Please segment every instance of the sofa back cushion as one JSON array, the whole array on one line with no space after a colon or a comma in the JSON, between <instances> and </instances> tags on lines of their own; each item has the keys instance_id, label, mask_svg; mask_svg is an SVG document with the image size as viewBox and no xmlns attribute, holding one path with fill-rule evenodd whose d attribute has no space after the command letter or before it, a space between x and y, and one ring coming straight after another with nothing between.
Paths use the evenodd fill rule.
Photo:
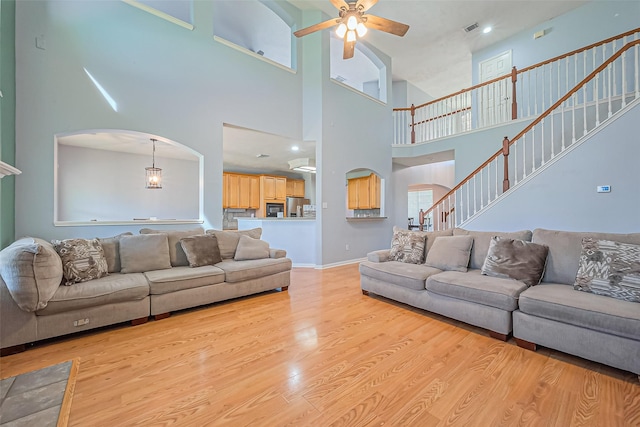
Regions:
<instances>
[{"instance_id":1,"label":"sofa back cushion","mask_svg":"<svg viewBox=\"0 0 640 427\"><path fill-rule=\"evenodd\" d=\"M436 238L431 250L427 255L425 265L431 267L446 271L455 271L466 272L469 263L470 253L473 243L473 239L469 236L440 236Z\"/></svg>"},{"instance_id":2,"label":"sofa back cushion","mask_svg":"<svg viewBox=\"0 0 640 427\"><path fill-rule=\"evenodd\" d=\"M640 244L640 233L621 234L611 233L579 232L575 232L540 229L534 229L533 234L532 242L545 245L549 247L549 251L546 270L541 282L574 285L582 251L582 239L588 237L598 240L608 240L623 243Z\"/></svg>"},{"instance_id":3,"label":"sofa back cushion","mask_svg":"<svg viewBox=\"0 0 640 427\"><path fill-rule=\"evenodd\" d=\"M122 236L120 240L120 251L121 273L138 273L171 268L168 242L168 238L166 234L139 234L141 235Z\"/></svg>"},{"instance_id":4,"label":"sofa back cushion","mask_svg":"<svg viewBox=\"0 0 640 427\"><path fill-rule=\"evenodd\" d=\"M171 264L172 267L181 266L188 266L189 262L179 240L185 237L190 237L196 235L200 235L204 234L204 228L200 227L188 230L159 230L146 228L140 229L140 234L166 234L168 238L169 251Z\"/></svg>"},{"instance_id":5,"label":"sofa back cushion","mask_svg":"<svg viewBox=\"0 0 640 427\"><path fill-rule=\"evenodd\" d=\"M469 268L474 269L481 269L483 265L489 250L489 247L492 237L497 236L509 239L528 241L531 241L532 237L532 233L530 230L526 230L511 232L487 231L473 231L457 228L453 230L453 236L466 235L473 237L474 241L471 251Z\"/></svg>"},{"instance_id":6,"label":"sofa back cushion","mask_svg":"<svg viewBox=\"0 0 640 427\"><path fill-rule=\"evenodd\" d=\"M0 252L0 275L7 286L9 292L18 306L23 310L32 312L44 308L57 290L62 280L63 275L61 259L50 243L40 239L30 237L26 237L18 240Z\"/></svg>"},{"instance_id":7,"label":"sofa back cushion","mask_svg":"<svg viewBox=\"0 0 640 427\"><path fill-rule=\"evenodd\" d=\"M98 238L102 246L107 263L108 271L109 273L120 272L121 268L120 260L119 245L120 237L127 235L132 235L132 232L126 232L116 236L104 238Z\"/></svg>"},{"instance_id":8,"label":"sofa back cushion","mask_svg":"<svg viewBox=\"0 0 640 427\"><path fill-rule=\"evenodd\" d=\"M261 239L262 228L253 228L255 229L233 231L229 230L215 230L211 229L206 231L207 234L213 234L216 236L222 259L230 259L234 258L238 243L241 235L245 235L252 238L257 239Z\"/></svg>"}]
</instances>

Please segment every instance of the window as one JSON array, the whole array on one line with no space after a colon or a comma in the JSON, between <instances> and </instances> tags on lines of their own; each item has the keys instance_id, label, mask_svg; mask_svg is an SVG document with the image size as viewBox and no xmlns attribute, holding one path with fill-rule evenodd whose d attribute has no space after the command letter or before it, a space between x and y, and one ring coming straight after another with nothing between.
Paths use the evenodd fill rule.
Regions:
<instances>
[{"instance_id":1,"label":"window","mask_svg":"<svg viewBox=\"0 0 640 427\"><path fill-rule=\"evenodd\" d=\"M419 224L419 214L421 208L424 212L433 205L433 190L429 189L415 190L408 190L408 218L413 218L413 224ZM432 214L429 214L429 218L425 218L425 230L430 230L429 226L433 223L432 218Z\"/></svg>"},{"instance_id":2,"label":"window","mask_svg":"<svg viewBox=\"0 0 640 427\"><path fill-rule=\"evenodd\" d=\"M330 75L331 79L354 89L382 102L386 103L387 99L387 90L386 86L387 78L387 73L386 68L380 59L369 49L365 46L363 42L358 42L355 47L354 57L347 60L343 60L343 52L344 44L342 39L337 38L332 31L330 39Z\"/></svg>"},{"instance_id":3,"label":"window","mask_svg":"<svg viewBox=\"0 0 640 427\"><path fill-rule=\"evenodd\" d=\"M240 47L288 68L293 68L292 53L292 31L291 26L293 22L289 16L276 2L252 0L246 1L228 1L220 0L214 2L214 35L218 41L229 42L234 47Z\"/></svg>"}]
</instances>

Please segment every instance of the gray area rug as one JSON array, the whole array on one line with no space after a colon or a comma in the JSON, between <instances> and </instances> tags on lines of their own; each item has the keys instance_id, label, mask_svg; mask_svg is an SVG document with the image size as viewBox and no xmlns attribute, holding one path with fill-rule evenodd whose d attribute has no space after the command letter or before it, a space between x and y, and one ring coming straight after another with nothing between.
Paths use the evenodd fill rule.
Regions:
<instances>
[{"instance_id":1,"label":"gray area rug","mask_svg":"<svg viewBox=\"0 0 640 427\"><path fill-rule=\"evenodd\" d=\"M25 426L66 426L79 363L76 359L59 364L0 380L0 426L4 427Z\"/></svg>"}]
</instances>

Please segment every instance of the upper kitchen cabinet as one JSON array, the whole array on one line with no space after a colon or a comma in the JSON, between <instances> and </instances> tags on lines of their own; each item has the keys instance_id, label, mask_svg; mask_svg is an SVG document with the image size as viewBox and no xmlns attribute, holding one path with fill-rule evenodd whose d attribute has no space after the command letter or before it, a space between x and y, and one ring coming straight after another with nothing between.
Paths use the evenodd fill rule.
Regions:
<instances>
[{"instance_id":1,"label":"upper kitchen cabinet","mask_svg":"<svg viewBox=\"0 0 640 427\"><path fill-rule=\"evenodd\" d=\"M238 174L234 173L223 173L223 208L258 209L260 205L260 189L259 176L255 175Z\"/></svg>"},{"instance_id":2,"label":"upper kitchen cabinet","mask_svg":"<svg viewBox=\"0 0 640 427\"><path fill-rule=\"evenodd\" d=\"M285 177L269 176L263 175L261 177L262 195L264 200L285 200L287 195L287 180Z\"/></svg>"},{"instance_id":3,"label":"upper kitchen cabinet","mask_svg":"<svg viewBox=\"0 0 640 427\"><path fill-rule=\"evenodd\" d=\"M359 210L380 209L381 205L381 187L380 189L381 180L379 176L374 173L369 171L369 175L355 177L347 179L348 205L348 209L353 210Z\"/></svg>"},{"instance_id":4,"label":"upper kitchen cabinet","mask_svg":"<svg viewBox=\"0 0 640 427\"><path fill-rule=\"evenodd\" d=\"M286 183L286 197L298 197L303 198L305 195L305 180L291 179L287 178Z\"/></svg>"}]
</instances>

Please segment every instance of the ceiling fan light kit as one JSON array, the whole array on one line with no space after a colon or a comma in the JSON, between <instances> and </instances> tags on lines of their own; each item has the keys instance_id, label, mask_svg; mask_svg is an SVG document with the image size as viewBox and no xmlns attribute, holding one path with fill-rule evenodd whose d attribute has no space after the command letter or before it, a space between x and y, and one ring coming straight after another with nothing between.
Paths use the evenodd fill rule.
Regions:
<instances>
[{"instance_id":1,"label":"ceiling fan light kit","mask_svg":"<svg viewBox=\"0 0 640 427\"><path fill-rule=\"evenodd\" d=\"M300 37L337 25L336 31L336 35L340 38L344 39L344 48L343 59L353 58L356 40L365 36L369 28L378 30L403 37L409 29L408 25L373 15L364 15L367 10L377 3L378 0L362 0L347 2L344 0L330 0L333 5L339 10L339 18L331 19L294 32L295 37Z\"/></svg>"}]
</instances>

